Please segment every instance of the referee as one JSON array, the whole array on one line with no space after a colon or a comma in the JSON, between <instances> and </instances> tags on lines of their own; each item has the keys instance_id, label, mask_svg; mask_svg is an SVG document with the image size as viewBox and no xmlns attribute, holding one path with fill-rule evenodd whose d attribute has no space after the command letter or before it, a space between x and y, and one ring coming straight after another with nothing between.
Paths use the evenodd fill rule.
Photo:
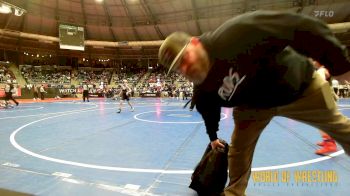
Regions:
<instances>
[{"instance_id":1,"label":"referee","mask_svg":"<svg viewBox=\"0 0 350 196\"><path fill-rule=\"evenodd\" d=\"M83 87L82 85L83 89L83 99L84 103L86 99L88 103L89 101L89 89L88 85L86 81L83 81Z\"/></svg>"}]
</instances>

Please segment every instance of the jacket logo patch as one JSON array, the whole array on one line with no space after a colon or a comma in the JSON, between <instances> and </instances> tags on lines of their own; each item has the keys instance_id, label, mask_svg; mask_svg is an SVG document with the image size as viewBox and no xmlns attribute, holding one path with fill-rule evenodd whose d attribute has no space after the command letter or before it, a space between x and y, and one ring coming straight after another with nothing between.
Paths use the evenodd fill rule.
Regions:
<instances>
[{"instance_id":1,"label":"jacket logo patch","mask_svg":"<svg viewBox=\"0 0 350 196\"><path fill-rule=\"evenodd\" d=\"M246 75L244 75L241 79L237 72L233 72L233 71L232 67L229 71L229 75L224 78L222 86L219 88L218 93L221 98L226 101L230 101L232 97L236 91L237 87L241 84L244 79L245 79Z\"/></svg>"}]
</instances>

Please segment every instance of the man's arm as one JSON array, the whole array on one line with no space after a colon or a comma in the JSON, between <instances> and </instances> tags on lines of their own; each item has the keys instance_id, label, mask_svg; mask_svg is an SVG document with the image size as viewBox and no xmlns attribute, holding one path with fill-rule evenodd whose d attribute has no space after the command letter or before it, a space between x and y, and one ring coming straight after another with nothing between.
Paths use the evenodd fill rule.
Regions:
<instances>
[{"instance_id":1,"label":"man's arm","mask_svg":"<svg viewBox=\"0 0 350 196\"><path fill-rule=\"evenodd\" d=\"M129 85L127 84L125 85L127 92L131 92L131 89Z\"/></svg>"},{"instance_id":2,"label":"man's arm","mask_svg":"<svg viewBox=\"0 0 350 196\"><path fill-rule=\"evenodd\" d=\"M217 132L219 129L219 124L220 118L221 108L219 104L215 99L215 95L213 94L205 93L201 93L196 95L196 107L197 111L201 114L204 121L206 127L206 131L210 139L210 141L214 141L218 139L216 131Z\"/></svg>"},{"instance_id":3,"label":"man's arm","mask_svg":"<svg viewBox=\"0 0 350 196\"><path fill-rule=\"evenodd\" d=\"M340 43L340 42L334 35L327 25L323 22L315 18L303 15L299 15L295 14L295 17L300 20L296 27L294 34L294 38L290 44L294 49L300 53L313 58L320 62L321 64L325 65L332 75L341 75L349 71L350 71L350 61L348 53L346 47Z\"/></svg>"},{"instance_id":4,"label":"man's arm","mask_svg":"<svg viewBox=\"0 0 350 196\"><path fill-rule=\"evenodd\" d=\"M312 58L324 65L330 71L331 75L336 76L343 74L350 71L350 60L345 46L340 43L329 28L326 23L313 17L291 12L258 10L260 11L251 12L235 17L225 22L214 31L202 36L202 40L206 41L207 49L216 56L224 59L234 57L241 60L246 60L242 64L246 63L254 65L254 57L268 56L282 51L285 47L290 46L299 53ZM246 72L251 70L252 66L240 66L241 72Z\"/></svg>"},{"instance_id":5,"label":"man's arm","mask_svg":"<svg viewBox=\"0 0 350 196\"><path fill-rule=\"evenodd\" d=\"M264 38L261 39L275 42L276 44L285 43L289 45L298 52L306 56L311 57L327 67L332 75L340 75L350 71L350 59L346 47L340 43L340 41L336 38L327 24L320 20L310 16L289 12L275 12L263 11L252 14L251 20L248 20L248 24L256 31L258 37L260 33Z\"/></svg>"}]
</instances>

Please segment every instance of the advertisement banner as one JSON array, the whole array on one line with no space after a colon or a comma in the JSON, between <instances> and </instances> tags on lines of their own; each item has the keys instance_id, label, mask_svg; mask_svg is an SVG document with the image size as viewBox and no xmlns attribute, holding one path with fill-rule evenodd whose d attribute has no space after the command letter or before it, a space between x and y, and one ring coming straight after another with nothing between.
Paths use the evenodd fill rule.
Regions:
<instances>
[{"instance_id":1,"label":"advertisement banner","mask_svg":"<svg viewBox=\"0 0 350 196\"><path fill-rule=\"evenodd\" d=\"M21 95L21 89L19 88L15 88L15 92L13 92L13 97L20 97ZM5 97L5 89L0 89L0 97Z\"/></svg>"},{"instance_id":2,"label":"advertisement banner","mask_svg":"<svg viewBox=\"0 0 350 196\"><path fill-rule=\"evenodd\" d=\"M143 93L142 92L141 97L160 97L160 93Z\"/></svg>"},{"instance_id":3,"label":"advertisement banner","mask_svg":"<svg viewBox=\"0 0 350 196\"><path fill-rule=\"evenodd\" d=\"M60 92L58 93L66 95L75 94L77 93L77 89L71 88L62 88L57 90Z\"/></svg>"},{"instance_id":4,"label":"advertisement banner","mask_svg":"<svg viewBox=\"0 0 350 196\"><path fill-rule=\"evenodd\" d=\"M0 97L5 97L5 90L4 89L0 89Z\"/></svg>"}]
</instances>

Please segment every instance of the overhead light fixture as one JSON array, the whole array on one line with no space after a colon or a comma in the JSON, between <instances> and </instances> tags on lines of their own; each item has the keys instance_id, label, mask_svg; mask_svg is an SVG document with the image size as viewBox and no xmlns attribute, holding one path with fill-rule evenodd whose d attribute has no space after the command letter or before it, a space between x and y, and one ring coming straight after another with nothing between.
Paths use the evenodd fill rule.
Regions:
<instances>
[{"instance_id":1,"label":"overhead light fixture","mask_svg":"<svg viewBox=\"0 0 350 196\"><path fill-rule=\"evenodd\" d=\"M22 16L24 14L24 10L23 9L15 8L14 11L15 9L14 15L18 16Z\"/></svg>"},{"instance_id":2,"label":"overhead light fixture","mask_svg":"<svg viewBox=\"0 0 350 196\"><path fill-rule=\"evenodd\" d=\"M12 13L11 7L10 6L5 4L1 4L0 11L0 13L7 14Z\"/></svg>"},{"instance_id":3,"label":"overhead light fixture","mask_svg":"<svg viewBox=\"0 0 350 196\"><path fill-rule=\"evenodd\" d=\"M0 13L6 14L10 14L10 13L14 12L14 15L17 16L21 16L27 11L24 9L19 7L4 1L0 0Z\"/></svg>"}]
</instances>

